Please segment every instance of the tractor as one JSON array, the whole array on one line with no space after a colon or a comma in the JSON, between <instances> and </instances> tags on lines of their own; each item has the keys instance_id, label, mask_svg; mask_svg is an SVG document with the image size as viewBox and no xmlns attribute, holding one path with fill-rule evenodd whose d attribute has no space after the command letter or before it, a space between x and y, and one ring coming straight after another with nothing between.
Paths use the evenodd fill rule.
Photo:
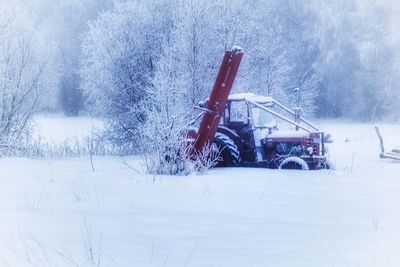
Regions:
<instances>
[{"instance_id":1,"label":"tractor","mask_svg":"<svg viewBox=\"0 0 400 267\"><path fill-rule=\"evenodd\" d=\"M298 105L293 110L270 97L257 95L250 93L230 94L243 54L241 47L235 47L230 51L226 51L212 91L210 97L195 107L202 112L197 118L202 118L199 128L191 128L188 132L188 136L192 141L193 148L192 157L207 149L214 151L218 154L216 167L258 167L280 169L290 169L315 170L329 167L327 163L324 133L311 123L301 116L301 110ZM300 89L295 89L297 94Z\"/></svg>"}]
</instances>

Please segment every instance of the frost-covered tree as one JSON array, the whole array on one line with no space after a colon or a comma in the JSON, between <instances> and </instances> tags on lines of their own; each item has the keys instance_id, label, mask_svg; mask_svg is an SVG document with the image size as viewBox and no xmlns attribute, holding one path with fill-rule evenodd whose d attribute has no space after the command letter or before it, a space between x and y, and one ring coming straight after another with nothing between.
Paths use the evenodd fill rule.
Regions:
<instances>
[{"instance_id":1,"label":"frost-covered tree","mask_svg":"<svg viewBox=\"0 0 400 267\"><path fill-rule=\"evenodd\" d=\"M149 2L135 1L118 2L112 10L103 13L89 26L89 30L85 36L83 47L84 59L82 70L83 87L90 109L97 114L107 119L109 123L109 137L120 143L136 141L138 131L146 119L147 103L149 96L148 92L152 85L152 79L156 70L155 65L160 57L163 39L171 27L170 17L168 13L169 6L167 1Z\"/></svg>"},{"instance_id":2,"label":"frost-covered tree","mask_svg":"<svg viewBox=\"0 0 400 267\"><path fill-rule=\"evenodd\" d=\"M54 40L55 43L54 48L47 44L47 49L55 49L55 60L58 66L59 76L53 98L54 106L59 108L67 115L78 115L83 106L83 101L80 80L80 72L82 56L82 41L81 37L82 33L87 31L88 20L96 19L98 12L111 7L112 0L73 0L56 2L47 0L38 0L34 1L28 0L23 0L36 11L38 19L36 23L37 30L43 34L43 38L49 40Z\"/></svg>"},{"instance_id":3,"label":"frost-covered tree","mask_svg":"<svg viewBox=\"0 0 400 267\"><path fill-rule=\"evenodd\" d=\"M245 90L271 96L290 106L295 106L296 99L293 88L300 88L301 99L300 105L306 113L311 114L315 108L314 100L316 95L316 85L318 80L313 64L317 57L318 53L311 35L315 20L314 12L307 9L307 2L282 0L278 1L251 1L251 10L249 20L250 26L246 28L246 38L244 43L245 51L245 58L241 68L240 78L245 80Z\"/></svg>"},{"instance_id":4,"label":"frost-covered tree","mask_svg":"<svg viewBox=\"0 0 400 267\"><path fill-rule=\"evenodd\" d=\"M364 120L378 119L392 116L394 112L393 105L398 104L398 98L393 98L394 95L398 95L398 73L395 68L399 61L396 57L397 45L391 42L395 32L393 22L393 12L396 8L393 2L369 0L370 1L337 1L321 5L314 2L314 9L319 11L319 20L316 39L319 40L320 57L317 63L318 74L320 78L320 91L318 99L320 113L328 116L339 117L345 117Z\"/></svg>"},{"instance_id":5,"label":"frost-covered tree","mask_svg":"<svg viewBox=\"0 0 400 267\"><path fill-rule=\"evenodd\" d=\"M37 106L44 88L50 87L52 73L47 60L47 55L42 48L41 44L35 31L31 14L17 3L2 3L0 5L0 115L0 143L3 147L10 148L23 138L29 135L29 129L31 118Z\"/></svg>"},{"instance_id":6,"label":"frost-covered tree","mask_svg":"<svg viewBox=\"0 0 400 267\"><path fill-rule=\"evenodd\" d=\"M208 96L212 87L224 50L229 49L234 45L242 43L246 36L247 21L248 15L243 11L247 4L243 1L237 0L231 1L223 0L219 0L211 2L204 0L190 0L186 1L175 1L174 10L172 17L173 21L173 26L172 31L163 48L163 57L160 64L157 75L167 77L170 81L174 94L179 94L185 104L187 109L197 104L198 101L203 100ZM167 65L170 66L167 70L163 67Z\"/></svg>"},{"instance_id":7,"label":"frost-covered tree","mask_svg":"<svg viewBox=\"0 0 400 267\"><path fill-rule=\"evenodd\" d=\"M73 0L63 1L41 0L17 0L35 16L30 17L37 33L40 37L42 44L42 51L52 52L48 60L55 72L53 85L42 92L40 102L40 110L54 111L59 110L63 111L68 115L77 115L83 106L82 99L82 92L80 84L80 71L82 55L81 46L81 34L87 30L88 21L96 18L99 12L112 6L112 0ZM7 0L11 2L16 1Z\"/></svg>"},{"instance_id":8,"label":"frost-covered tree","mask_svg":"<svg viewBox=\"0 0 400 267\"><path fill-rule=\"evenodd\" d=\"M291 69L287 76L289 77L289 85L285 91L286 96L291 106L299 105L305 115L314 115L317 107L316 98L318 95L318 86L319 78L316 70L315 63L318 59L320 52L318 44L313 35L317 26L316 25L317 15L315 11L309 8L311 0L297 1L292 1L282 0L284 8L279 9L279 16L282 17L282 23L286 28L283 34L284 46L283 50L287 51L287 56ZM293 92L293 88L299 88L300 99L296 100L297 96Z\"/></svg>"},{"instance_id":9,"label":"frost-covered tree","mask_svg":"<svg viewBox=\"0 0 400 267\"><path fill-rule=\"evenodd\" d=\"M172 30L164 39L160 60L155 64L156 69L149 92L150 103L144 126L141 133L142 137L141 147L146 155L146 162L151 172L174 173L187 173L195 169L200 170L206 169L212 162L206 155L210 152L205 150L194 164L188 157L185 140L189 122L197 113L192 109L200 100L204 100L210 93L224 50L229 49L241 38L246 20L240 14L244 6L241 1L192 1L174 1L174 10L171 14L173 25Z\"/></svg>"},{"instance_id":10,"label":"frost-covered tree","mask_svg":"<svg viewBox=\"0 0 400 267\"><path fill-rule=\"evenodd\" d=\"M282 24L276 10L266 9L256 9L256 15L254 20L251 34L252 38L248 48L248 52L245 59L248 65L246 66L248 70L246 74L250 90L260 94L274 97L282 101L288 100L283 89L290 86L290 79L289 75L292 68L290 64L290 52L286 49L283 37L286 26Z\"/></svg>"},{"instance_id":11,"label":"frost-covered tree","mask_svg":"<svg viewBox=\"0 0 400 267\"><path fill-rule=\"evenodd\" d=\"M286 0L270 1L218 0L214 1L198 0L158 0L149 2L129 0L116 2L113 9L101 14L91 25L84 39L84 62L81 76L88 103L92 111L108 119L110 136L120 143L131 141L140 136L141 140L149 140L162 145L166 139L177 141L167 136L178 136L187 119L186 114L193 114L191 108L209 95L224 50L238 44L244 48L245 55L234 88L236 92L253 92L272 96L292 107L297 100L293 88L300 88L300 105L305 113L311 114L316 110L318 116L348 117L370 119L392 113L393 108L399 103L396 90L399 81L398 68L400 62L395 53L396 39L391 31L396 23L387 3L380 5L377 0L322 2L311 0L300 1Z\"/></svg>"}]
</instances>

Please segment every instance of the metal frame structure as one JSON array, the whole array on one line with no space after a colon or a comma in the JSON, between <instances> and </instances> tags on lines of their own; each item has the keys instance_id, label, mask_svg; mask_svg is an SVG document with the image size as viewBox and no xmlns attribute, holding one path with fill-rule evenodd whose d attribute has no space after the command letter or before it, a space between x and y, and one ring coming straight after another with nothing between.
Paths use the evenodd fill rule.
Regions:
<instances>
[{"instance_id":1,"label":"metal frame structure","mask_svg":"<svg viewBox=\"0 0 400 267\"><path fill-rule=\"evenodd\" d=\"M380 145L381 149L380 158L391 159L396 160L400 160L400 149L394 149L389 152L385 152L383 137L380 131L379 127L375 126L375 130L377 134L380 141Z\"/></svg>"}]
</instances>

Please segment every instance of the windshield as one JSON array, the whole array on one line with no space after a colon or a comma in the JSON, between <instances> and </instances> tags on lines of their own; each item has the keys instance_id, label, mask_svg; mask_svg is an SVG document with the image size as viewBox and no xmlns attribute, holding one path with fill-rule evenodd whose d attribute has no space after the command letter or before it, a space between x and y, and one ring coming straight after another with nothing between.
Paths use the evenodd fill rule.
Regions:
<instances>
[{"instance_id":1,"label":"windshield","mask_svg":"<svg viewBox=\"0 0 400 267\"><path fill-rule=\"evenodd\" d=\"M252 109L253 119L255 128L256 127L264 127L273 128L276 123L273 115L258 107L253 106Z\"/></svg>"},{"instance_id":2,"label":"windshield","mask_svg":"<svg viewBox=\"0 0 400 267\"><path fill-rule=\"evenodd\" d=\"M240 122L244 122L246 123L248 119L248 110L247 103L244 101L232 101L230 105L230 121Z\"/></svg>"}]
</instances>

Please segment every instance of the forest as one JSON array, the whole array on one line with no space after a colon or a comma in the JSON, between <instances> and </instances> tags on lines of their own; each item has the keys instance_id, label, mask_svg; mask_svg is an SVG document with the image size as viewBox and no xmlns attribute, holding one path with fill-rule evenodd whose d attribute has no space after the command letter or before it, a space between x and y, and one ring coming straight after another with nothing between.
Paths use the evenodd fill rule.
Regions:
<instances>
[{"instance_id":1,"label":"forest","mask_svg":"<svg viewBox=\"0 0 400 267\"><path fill-rule=\"evenodd\" d=\"M31 116L38 112L63 112L70 117L86 114L103 118L107 121L108 137L115 143L136 142L137 136L150 138L163 129L184 124L192 107L209 95L223 52L235 45L242 46L245 55L233 92L250 92L273 97L288 105L295 104L294 88L300 88L300 103L303 113L318 118L335 118L359 121L395 121L399 119L400 57L398 51L400 36L397 30L400 7L395 1L359 0L350 1L342 0L336 1L256 0L252 1L238 0L163 0L149 1L73 0L57 2L46 0L3 0L0 4L0 102L0 143L9 144L29 134Z\"/></svg>"}]
</instances>

